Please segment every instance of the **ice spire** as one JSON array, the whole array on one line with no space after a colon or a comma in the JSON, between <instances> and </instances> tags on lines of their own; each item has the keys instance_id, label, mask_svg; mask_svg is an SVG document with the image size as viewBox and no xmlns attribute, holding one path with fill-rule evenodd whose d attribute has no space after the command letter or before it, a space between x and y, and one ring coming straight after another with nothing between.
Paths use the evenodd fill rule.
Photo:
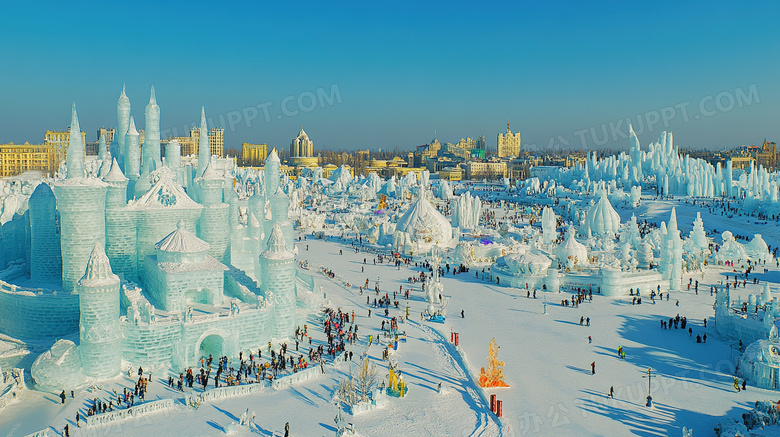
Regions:
<instances>
[{"instance_id":1,"label":"ice spire","mask_svg":"<svg viewBox=\"0 0 780 437\"><path fill-rule=\"evenodd\" d=\"M676 208L673 207L672 209L670 218L668 226L668 231L673 233L674 232L678 230L677 223L676 212Z\"/></svg>"},{"instance_id":2,"label":"ice spire","mask_svg":"<svg viewBox=\"0 0 780 437\"><path fill-rule=\"evenodd\" d=\"M98 158L103 162L107 161L106 160L106 155L107 149L106 145L105 134L101 133L99 141L98 152Z\"/></svg>"},{"instance_id":3,"label":"ice spire","mask_svg":"<svg viewBox=\"0 0 780 437\"><path fill-rule=\"evenodd\" d=\"M69 144L66 155L67 175L67 179L76 178L81 178L85 177L84 160L84 146L81 135L81 132L77 115L76 106L74 101L72 108L72 118L70 128L70 133Z\"/></svg>"},{"instance_id":4,"label":"ice spire","mask_svg":"<svg viewBox=\"0 0 780 437\"><path fill-rule=\"evenodd\" d=\"M288 253L286 248L286 244L280 225L274 225L269 238L267 244L268 249L267 254L274 254L272 253L280 254L284 254Z\"/></svg>"},{"instance_id":5,"label":"ice spire","mask_svg":"<svg viewBox=\"0 0 780 437\"><path fill-rule=\"evenodd\" d=\"M104 282L100 280L115 279L118 281L118 277L112 272L108 258L101 242L97 242L94 247L89 257L84 275L79 282L79 285L84 286L98 286Z\"/></svg>"},{"instance_id":6,"label":"ice spire","mask_svg":"<svg viewBox=\"0 0 780 437\"><path fill-rule=\"evenodd\" d=\"M112 146L112 156L117 159L120 165L124 165L124 159L126 154L125 139L125 134L127 131L130 117L131 107L129 99L125 93L125 86L123 83L123 88L117 104L117 127Z\"/></svg>"},{"instance_id":7,"label":"ice spire","mask_svg":"<svg viewBox=\"0 0 780 437\"><path fill-rule=\"evenodd\" d=\"M201 121L199 134L198 153L198 169L200 176L204 173L210 161L211 157L205 113L205 107L202 107Z\"/></svg>"},{"instance_id":8,"label":"ice spire","mask_svg":"<svg viewBox=\"0 0 780 437\"><path fill-rule=\"evenodd\" d=\"M139 175L140 167L139 133L137 132L133 117L131 116L129 120L129 126L125 136L126 153L125 160L125 174L132 177Z\"/></svg>"},{"instance_id":9,"label":"ice spire","mask_svg":"<svg viewBox=\"0 0 780 437\"><path fill-rule=\"evenodd\" d=\"M157 104L154 87L152 85L150 100L145 109L145 137L142 151L143 155L143 162L146 163L149 158L153 159L158 169L161 165L160 132L160 108Z\"/></svg>"}]
</instances>

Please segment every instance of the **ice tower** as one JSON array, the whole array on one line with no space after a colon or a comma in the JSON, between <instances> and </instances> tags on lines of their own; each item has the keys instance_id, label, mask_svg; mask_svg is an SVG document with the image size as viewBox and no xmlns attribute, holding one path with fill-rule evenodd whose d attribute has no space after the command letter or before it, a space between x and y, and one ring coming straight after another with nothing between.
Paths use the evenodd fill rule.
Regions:
<instances>
[{"instance_id":1,"label":"ice tower","mask_svg":"<svg viewBox=\"0 0 780 437\"><path fill-rule=\"evenodd\" d=\"M154 87L152 85L150 100L145 109L145 135L143 151L143 159L142 161L145 165L151 157L158 169L161 165L160 127L160 108L157 104Z\"/></svg>"},{"instance_id":2,"label":"ice tower","mask_svg":"<svg viewBox=\"0 0 780 437\"><path fill-rule=\"evenodd\" d=\"M223 202L223 188L224 180L221 175L216 173L209 164L200 178L195 179L198 189L200 202L203 206L198 228L198 236L210 244L209 254L221 262L225 262L228 257L228 246L231 228L229 224L229 205Z\"/></svg>"},{"instance_id":3,"label":"ice tower","mask_svg":"<svg viewBox=\"0 0 780 437\"><path fill-rule=\"evenodd\" d=\"M106 253L111 264L113 271L122 276L127 280L135 280L137 276L136 237L136 225L134 212L128 210L126 198L128 179L123 175L117 160L114 160L109 173L103 179L108 185L106 200Z\"/></svg>"},{"instance_id":4,"label":"ice tower","mask_svg":"<svg viewBox=\"0 0 780 437\"><path fill-rule=\"evenodd\" d=\"M58 282L62 276L62 261L60 247L60 235L57 227L56 208L56 199L48 183L40 183L28 200L30 219L30 240L31 246L30 275L32 282Z\"/></svg>"},{"instance_id":5,"label":"ice tower","mask_svg":"<svg viewBox=\"0 0 780 437\"><path fill-rule=\"evenodd\" d=\"M125 136L125 157L124 174L128 176L129 180L127 188L127 199L132 198L135 191L135 187L140 175L140 140L138 131L136 129L133 117L131 115L128 129Z\"/></svg>"},{"instance_id":6,"label":"ice tower","mask_svg":"<svg viewBox=\"0 0 780 437\"><path fill-rule=\"evenodd\" d=\"M82 276L95 243L105 244L105 212L106 184L95 178L84 178L83 147L81 135L71 135L67 156L68 175L67 179L59 181L52 187L57 200L57 205L60 215L62 270L62 286L66 292L72 292L77 282ZM80 132L74 104L72 115L71 132Z\"/></svg>"},{"instance_id":7,"label":"ice tower","mask_svg":"<svg viewBox=\"0 0 780 437\"><path fill-rule=\"evenodd\" d=\"M129 127L131 107L130 102L125 93L125 86L123 85L122 92L117 103L117 127L112 145L111 154L123 167L126 152L125 147L125 134Z\"/></svg>"},{"instance_id":8,"label":"ice tower","mask_svg":"<svg viewBox=\"0 0 780 437\"><path fill-rule=\"evenodd\" d=\"M80 303L79 336L80 341L78 349L81 360L82 372L87 376L101 378L109 378L119 374L122 357L121 334L119 327L120 294L120 280L112 271L107 257L100 242L95 244L87 264L86 270L77 287Z\"/></svg>"},{"instance_id":9,"label":"ice tower","mask_svg":"<svg viewBox=\"0 0 780 437\"><path fill-rule=\"evenodd\" d=\"M288 337L294 331L295 323L295 310L297 303L295 285L294 255L286 249L285 241L280 226L274 226L267 243L268 248L260 257L262 281L262 290L265 298L273 302L274 323L273 332L274 337L280 339Z\"/></svg>"}]
</instances>

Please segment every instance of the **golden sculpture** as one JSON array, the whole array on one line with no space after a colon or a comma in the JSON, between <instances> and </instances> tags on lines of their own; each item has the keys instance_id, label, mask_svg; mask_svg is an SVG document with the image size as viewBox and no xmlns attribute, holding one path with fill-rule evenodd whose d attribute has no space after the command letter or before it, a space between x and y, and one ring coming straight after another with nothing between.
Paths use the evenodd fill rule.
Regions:
<instances>
[{"instance_id":1,"label":"golden sculpture","mask_svg":"<svg viewBox=\"0 0 780 437\"><path fill-rule=\"evenodd\" d=\"M488 367L487 372L483 366L480 371L479 384L482 388L503 387L510 387L504 380L503 367L506 363L498 360L497 355L499 347L493 337L489 345Z\"/></svg>"}]
</instances>

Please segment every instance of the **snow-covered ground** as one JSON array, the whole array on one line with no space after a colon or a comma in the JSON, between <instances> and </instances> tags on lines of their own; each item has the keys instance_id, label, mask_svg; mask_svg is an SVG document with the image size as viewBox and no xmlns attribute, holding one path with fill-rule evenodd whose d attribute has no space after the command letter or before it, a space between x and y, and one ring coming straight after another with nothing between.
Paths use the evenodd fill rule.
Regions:
<instances>
[{"instance_id":1,"label":"snow-covered ground","mask_svg":"<svg viewBox=\"0 0 780 437\"><path fill-rule=\"evenodd\" d=\"M347 377L371 334L378 336L384 310L365 305L368 296L373 304L375 292L360 295L357 285L345 287L340 280L361 285L368 279L372 290L378 278L382 294L414 287L408 302L399 295L399 309L391 308L390 317L403 315L409 305L410 320L398 326L408 337L393 354L410 389L405 398L390 398L384 408L345 418L361 436L428 435L528 436L680 435L683 426L693 429L696 436L712 435L714 425L725 415L738 415L752 407L754 401L778 397L775 392L751 388L737 394L732 385L737 352L717 335L712 322L714 297L709 294L710 286L732 271L714 266L692 278L700 281L699 292L682 291L654 305L645 294L642 305L632 305L630 298L611 299L598 296L576 308L559 305L571 295L538 291L537 299L527 298L525 290L502 287L476 278L475 269L454 276L451 272L443 277L444 293L450 297L446 323L421 322L420 314L427 305L419 283L410 285L406 279L422 270L373 262L374 254L355 251L338 239L318 240L310 238L298 243L299 261L307 260L328 306L356 313L361 342L347 348L355 353L354 361L326 366L326 374L287 389L205 403L195 410L178 403L173 409L105 426L75 429L76 410L83 413L93 398L115 398L111 391L133 386L134 381L124 376L93 390L80 389L62 405L56 394L27 391L0 412L0 435L21 436L50 426L50 435L58 435L69 422L72 435L219 435L247 409L254 412L260 431L237 430L234 435L283 435L284 423L289 422L292 436L334 435L337 409L333 399L339 381ZM674 201L645 201L637 210L618 209L623 223L635 211L639 220L667 221L670 207L676 206L680 228L687 234L697 211L701 211L706 229L730 230L738 234L761 233L772 247L780 242L780 232L775 224L758 225L743 217L711 216L704 208ZM490 338L496 338L510 388L483 390L475 384L481 367L486 365ZM182 393L167 387L166 375L153 375L147 400L182 397ZM693 333L680 329L662 330L660 321L678 315L687 317ZM315 346L326 341L316 313L307 321ZM381 360L382 348L373 344L368 353L386 379L388 363ZM502 419L489 412L488 396L494 392L503 403ZM651 387L654 407L646 408L647 369L652 368ZM780 282L780 272L772 267L767 275L756 274L760 281ZM333 270L338 278L330 279L316 271L319 264ZM459 332L460 348L450 343L450 332ZM695 335L707 333L707 344L696 344ZM760 293L762 284L748 286L746 292ZM616 357L619 345L627 352L625 360ZM590 326L580 326L580 317L590 317ZM613 385L616 399L605 396ZM547 314L543 314L544 298L548 301ZM704 318L710 318L707 329L702 326ZM595 376L589 364L595 361Z\"/></svg>"}]
</instances>

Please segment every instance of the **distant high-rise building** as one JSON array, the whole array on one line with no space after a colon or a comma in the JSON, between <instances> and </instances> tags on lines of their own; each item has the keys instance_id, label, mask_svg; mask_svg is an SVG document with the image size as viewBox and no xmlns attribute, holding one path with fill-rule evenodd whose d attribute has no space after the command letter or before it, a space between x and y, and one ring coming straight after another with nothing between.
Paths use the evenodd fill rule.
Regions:
<instances>
[{"instance_id":1,"label":"distant high-rise building","mask_svg":"<svg viewBox=\"0 0 780 437\"><path fill-rule=\"evenodd\" d=\"M497 136L497 151L498 157L502 157L518 156L520 152L521 140L520 132L512 133L509 122L507 122L507 131L505 134L499 133Z\"/></svg>"},{"instance_id":2,"label":"distant high-rise building","mask_svg":"<svg viewBox=\"0 0 780 437\"><path fill-rule=\"evenodd\" d=\"M302 127L297 137L293 140L290 146L290 157L310 157L314 156L313 151L313 143L305 132Z\"/></svg>"},{"instance_id":3,"label":"distant high-rise building","mask_svg":"<svg viewBox=\"0 0 780 437\"><path fill-rule=\"evenodd\" d=\"M267 144L253 144L244 142L246 143L242 143L242 148L243 166L260 166L267 156Z\"/></svg>"},{"instance_id":4,"label":"distant high-rise building","mask_svg":"<svg viewBox=\"0 0 780 437\"><path fill-rule=\"evenodd\" d=\"M54 147L57 153L58 161L63 161L65 160L68 147L70 140L70 127L66 131L52 131L46 130L44 140L44 145ZM83 131L81 132L82 138L82 144L86 144L86 135Z\"/></svg>"},{"instance_id":5,"label":"distant high-rise building","mask_svg":"<svg viewBox=\"0 0 780 437\"><path fill-rule=\"evenodd\" d=\"M165 141L166 143L174 139L178 141L181 147L181 156L197 155L198 150L200 127L194 127L190 129L190 136L176 137L172 137ZM211 155L222 157L224 153L224 128L210 128L208 134L208 136Z\"/></svg>"},{"instance_id":6,"label":"distant high-rise building","mask_svg":"<svg viewBox=\"0 0 780 437\"><path fill-rule=\"evenodd\" d=\"M52 175L58 170L61 161L58 157L58 152L54 146L46 145L32 145L28 143L20 145L10 143L8 144L0 144L0 177L11 176L17 175L29 170L39 170Z\"/></svg>"},{"instance_id":7,"label":"distant high-rise building","mask_svg":"<svg viewBox=\"0 0 780 437\"><path fill-rule=\"evenodd\" d=\"M99 142L101 135L105 135L105 138L106 144L111 144L115 135L116 129L111 127L107 128L106 128L102 126L97 130L97 142L98 140Z\"/></svg>"}]
</instances>

